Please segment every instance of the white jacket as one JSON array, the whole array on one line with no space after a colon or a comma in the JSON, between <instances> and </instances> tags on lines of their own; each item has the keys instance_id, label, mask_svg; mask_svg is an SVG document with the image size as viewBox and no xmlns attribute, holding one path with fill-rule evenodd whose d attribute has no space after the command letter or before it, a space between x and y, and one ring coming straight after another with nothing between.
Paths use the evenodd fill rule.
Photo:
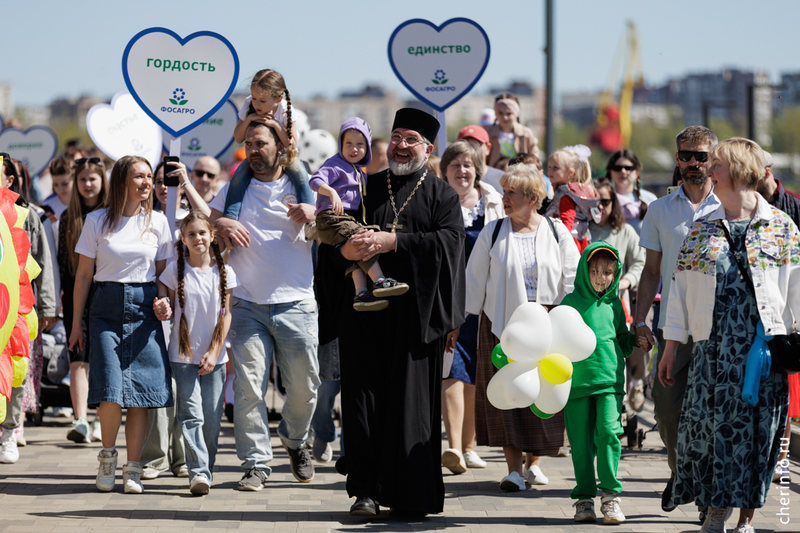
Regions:
<instances>
[{"instance_id":1,"label":"white jacket","mask_svg":"<svg viewBox=\"0 0 800 533\"><path fill-rule=\"evenodd\" d=\"M795 322L800 313L800 237L797 228L788 215L772 206L758 194L758 203L754 222L750 224L746 234L747 259L755 290L755 298L759 315L767 335L785 334L795 329ZM666 322L663 332L664 338L686 343L690 334L694 341L708 340L713 322L716 290L716 260L720 251L728 248L721 224L727 224L724 207L720 206L717 210L691 227L679 255L669 294Z\"/></svg>"},{"instance_id":2,"label":"white jacket","mask_svg":"<svg viewBox=\"0 0 800 533\"><path fill-rule=\"evenodd\" d=\"M484 200L484 223L485 225L492 221L505 217L502 201L502 195L491 185L480 181L478 185L482 196Z\"/></svg>"},{"instance_id":3,"label":"white jacket","mask_svg":"<svg viewBox=\"0 0 800 533\"><path fill-rule=\"evenodd\" d=\"M466 313L479 315L483 310L492 322L492 332L499 337L511 316L518 306L528 301L523 276L522 266L511 233L511 219L505 218L487 224L478 236L467 266ZM537 272L537 302L544 305L558 304L572 290L580 254L572 236L560 220L552 219L559 238L557 243L547 221L543 219L537 231L536 240ZM503 224L493 247L491 240L496 223Z\"/></svg>"}]
</instances>

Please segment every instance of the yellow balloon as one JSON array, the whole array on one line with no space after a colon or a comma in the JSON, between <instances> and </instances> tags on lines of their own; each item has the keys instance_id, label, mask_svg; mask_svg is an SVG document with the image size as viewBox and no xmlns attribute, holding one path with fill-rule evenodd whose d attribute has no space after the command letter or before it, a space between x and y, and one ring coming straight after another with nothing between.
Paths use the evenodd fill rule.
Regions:
<instances>
[{"instance_id":1,"label":"yellow balloon","mask_svg":"<svg viewBox=\"0 0 800 533\"><path fill-rule=\"evenodd\" d=\"M21 356L12 356L12 368L13 370L12 387L21 387L28 372L29 358Z\"/></svg>"},{"instance_id":2,"label":"yellow balloon","mask_svg":"<svg viewBox=\"0 0 800 533\"><path fill-rule=\"evenodd\" d=\"M556 385L562 384L571 378L573 371L573 366L571 361L564 355L556 353L550 353L542 359L539 363L542 375L547 381Z\"/></svg>"},{"instance_id":3,"label":"yellow balloon","mask_svg":"<svg viewBox=\"0 0 800 533\"><path fill-rule=\"evenodd\" d=\"M35 309L32 309L27 315L23 315L26 319L28 325L29 331L29 340L35 340L38 335L38 316Z\"/></svg>"},{"instance_id":4,"label":"yellow balloon","mask_svg":"<svg viewBox=\"0 0 800 533\"><path fill-rule=\"evenodd\" d=\"M507 358L508 362L511 363L515 362L513 359Z\"/></svg>"},{"instance_id":5,"label":"yellow balloon","mask_svg":"<svg viewBox=\"0 0 800 533\"><path fill-rule=\"evenodd\" d=\"M1 395L0 396L0 423L1 423L5 420L6 414L6 400L5 396Z\"/></svg>"}]
</instances>

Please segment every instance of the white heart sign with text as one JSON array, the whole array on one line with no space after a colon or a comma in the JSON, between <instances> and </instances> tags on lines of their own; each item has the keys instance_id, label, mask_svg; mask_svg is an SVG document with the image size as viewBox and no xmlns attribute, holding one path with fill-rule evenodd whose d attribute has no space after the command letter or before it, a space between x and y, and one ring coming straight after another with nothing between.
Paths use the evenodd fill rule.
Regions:
<instances>
[{"instance_id":1,"label":"white heart sign with text","mask_svg":"<svg viewBox=\"0 0 800 533\"><path fill-rule=\"evenodd\" d=\"M86 127L93 142L102 152L115 161L126 155L135 155L143 157L148 160L154 168L161 156L162 136L162 130L144 111L129 92L119 92L113 98L111 104L98 104L89 109L86 119Z\"/></svg>"},{"instance_id":2,"label":"white heart sign with text","mask_svg":"<svg viewBox=\"0 0 800 533\"><path fill-rule=\"evenodd\" d=\"M58 144L57 135L47 126L34 126L24 131L16 128L7 128L0 131L0 152L6 152L13 158L21 161L27 166L29 173L33 176L39 175L45 169L56 154Z\"/></svg>"},{"instance_id":3,"label":"white heart sign with text","mask_svg":"<svg viewBox=\"0 0 800 533\"><path fill-rule=\"evenodd\" d=\"M488 63L490 52L490 43L485 31L474 21L464 18L453 18L438 26L424 19L409 20L397 27L389 39L388 52L390 64L396 75L403 85L421 101L442 112L468 93L481 77Z\"/></svg>"},{"instance_id":4,"label":"white heart sign with text","mask_svg":"<svg viewBox=\"0 0 800 533\"><path fill-rule=\"evenodd\" d=\"M126 46L122 61L123 74L127 87L136 101L152 119L173 137L179 137L204 122L223 106L233 92L238 79L239 69L238 57L231 43L221 35L206 31L196 32L184 38L165 28L150 28L137 33Z\"/></svg>"},{"instance_id":5,"label":"white heart sign with text","mask_svg":"<svg viewBox=\"0 0 800 533\"><path fill-rule=\"evenodd\" d=\"M180 154L180 159L191 172L198 159L204 156L219 158L230 146L233 142L233 132L238 120L238 107L229 99L224 105L205 121L193 129L183 135ZM164 141L169 140L169 135L164 135ZM165 143L164 150L169 152L169 148Z\"/></svg>"}]
</instances>

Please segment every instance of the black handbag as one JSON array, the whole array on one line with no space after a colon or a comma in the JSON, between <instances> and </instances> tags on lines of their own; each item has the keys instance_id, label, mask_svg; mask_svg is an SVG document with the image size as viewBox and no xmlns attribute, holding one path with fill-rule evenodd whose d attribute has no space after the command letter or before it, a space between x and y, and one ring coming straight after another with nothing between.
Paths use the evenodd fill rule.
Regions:
<instances>
[{"instance_id":1,"label":"black handbag","mask_svg":"<svg viewBox=\"0 0 800 533\"><path fill-rule=\"evenodd\" d=\"M786 375L794 374L800 372L800 333L793 332L785 335L776 335L767 343L771 356L771 372ZM740 273L746 282L752 294L755 296L755 289L749 271L744 263L740 253L736 251L729 231L726 225L722 223L722 228L729 245L731 253L734 257Z\"/></svg>"}]
</instances>

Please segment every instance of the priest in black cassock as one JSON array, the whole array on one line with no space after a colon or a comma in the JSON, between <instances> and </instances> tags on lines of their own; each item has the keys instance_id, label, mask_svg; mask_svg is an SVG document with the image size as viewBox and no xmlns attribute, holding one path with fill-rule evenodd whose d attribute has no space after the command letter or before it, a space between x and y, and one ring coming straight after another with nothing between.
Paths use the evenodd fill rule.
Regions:
<instances>
[{"instance_id":1,"label":"priest in black cassock","mask_svg":"<svg viewBox=\"0 0 800 533\"><path fill-rule=\"evenodd\" d=\"M340 298L337 315L340 352L343 426L346 437L347 491L356 501L349 512L354 516L378 515L379 506L390 507L392 515L414 517L443 511L444 489L441 466L441 391L443 356L448 336L465 321L465 301L464 228L458 194L446 183L424 168L440 126L436 118L422 111L408 108L397 111L387 153L390 169L368 177L365 197L366 223L378 225L383 231L359 233L337 249L320 249L320 269L325 268L320 284L339 284ZM353 308L353 284L343 276L350 262L367 258L377 253L384 275L411 286L404 295L388 298L388 309L376 312L356 312Z\"/></svg>"}]
</instances>

